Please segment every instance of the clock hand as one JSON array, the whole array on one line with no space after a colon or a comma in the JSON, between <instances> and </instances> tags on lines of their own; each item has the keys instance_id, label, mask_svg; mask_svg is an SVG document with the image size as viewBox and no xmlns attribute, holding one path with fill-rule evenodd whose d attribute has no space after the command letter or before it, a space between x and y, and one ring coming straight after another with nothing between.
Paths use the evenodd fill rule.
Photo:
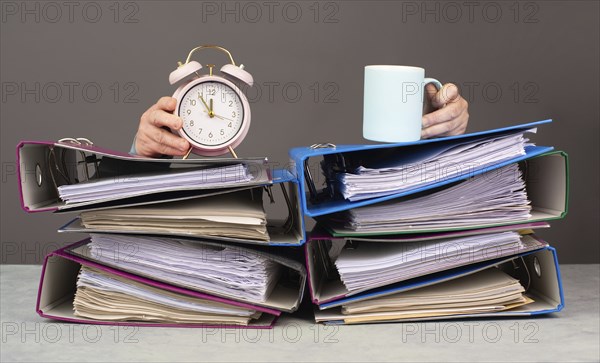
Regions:
<instances>
[{"instance_id":1,"label":"clock hand","mask_svg":"<svg viewBox=\"0 0 600 363\"><path fill-rule=\"evenodd\" d=\"M214 115L211 110L213 108L209 108L208 104L205 101L201 95L200 94L200 98L205 107L208 112L210 118L213 118L214 116ZM212 105L212 101L211 99L211 103Z\"/></svg>"},{"instance_id":2,"label":"clock hand","mask_svg":"<svg viewBox=\"0 0 600 363\"><path fill-rule=\"evenodd\" d=\"M214 114L214 116L218 118L223 120L227 120L230 121L235 122L234 120L224 117L220 115Z\"/></svg>"},{"instance_id":3,"label":"clock hand","mask_svg":"<svg viewBox=\"0 0 600 363\"><path fill-rule=\"evenodd\" d=\"M219 115L213 113L213 116L223 120L227 120L230 121L235 122L234 120L227 118L223 116ZM204 110L205 113L208 113L208 111Z\"/></svg>"},{"instance_id":4,"label":"clock hand","mask_svg":"<svg viewBox=\"0 0 600 363\"><path fill-rule=\"evenodd\" d=\"M210 103L209 116L213 117L214 116L213 105L213 99L210 99L209 101Z\"/></svg>"}]
</instances>

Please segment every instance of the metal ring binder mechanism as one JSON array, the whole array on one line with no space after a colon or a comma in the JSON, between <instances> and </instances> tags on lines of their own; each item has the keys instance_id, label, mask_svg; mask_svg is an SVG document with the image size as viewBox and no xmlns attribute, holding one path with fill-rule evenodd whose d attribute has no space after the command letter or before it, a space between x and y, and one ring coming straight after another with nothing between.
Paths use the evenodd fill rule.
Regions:
<instances>
[{"instance_id":1,"label":"metal ring binder mechanism","mask_svg":"<svg viewBox=\"0 0 600 363\"><path fill-rule=\"evenodd\" d=\"M304 173L307 184L311 202L317 203L323 200L335 198L336 194L335 184L336 180L336 174L338 173L347 171L347 164L344 156L341 152L336 154L324 155L321 163L321 167L325 178L325 188L321 191L317 190L307 159L304 164ZM319 143L309 146L312 150L331 148L335 149L337 146L332 143Z\"/></svg>"},{"instance_id":2,"label":"metal ring binder mechanism","mask_svg":"<svg viewBox=\"0 0 600 363\"><path fill-rule=\"evenodd\" d=\"M78 183L82 181L88 181L94 178L100 178L99 160L95 154L86 155L85 151L78 151L78 155L82 158L73 160L70 168L66 153L68 149L62 148L57 161L56 153L53 147L49 147L47 158L48 171L51 177L54 187L58 188L59 185ZM61 138L57 143L68 143L78 145L92 146L93 142L86 138L81 137L77 138ZM79 180L79 166L83 165L83 170L84 180ZM93 172L91 176L88 167L91 163L93 167ZM63 182L59 184L57 181L57 176L62 177ZM55 172L59 173L56 176Z\"/></svg>"}]
</instances>

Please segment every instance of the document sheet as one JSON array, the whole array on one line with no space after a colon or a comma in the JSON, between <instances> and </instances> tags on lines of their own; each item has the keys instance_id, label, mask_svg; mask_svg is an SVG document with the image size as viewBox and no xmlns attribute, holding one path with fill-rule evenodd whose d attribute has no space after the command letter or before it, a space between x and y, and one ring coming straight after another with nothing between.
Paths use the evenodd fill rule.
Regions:
<instances>
[{"instance_id":1,"label":"document sheet","mask_svg":"<svg viewBox=\"0 0 600 363\"><path fill-rule=\"evenodd\" d=\"M525 220L530 217L531 205L528 199L522 173L517 164L511 164L502 168L478 175L449 187L418 196L388 201L369 206L357 208L330 216L324 221L338 233L398 233L419 230L483 226L491 224L509 224Z\"/></svg>"},{"instance_id":2,"label":"document sheet","mask_svg":"<svg viewBox=\"0 0 600 363\"><path fill-rule=\"evenodd\" d=\"M240 249L235 246L213 246L196 243L190 240L147 236L142 237L113 234L91 234L90 251L88 258L125 271L168 283L207 293L256 302L264 302L268 297L279 280L280 265L269 257L250 250Z\"/></svg>"},{"instance_id":3,"label":"document sheet","mask_svg":"<svg viewBox=\"0 0 600 363\"><path fill-rule=\"evenodd\" d=\"M76 184L62 185L58 187L59 197L68 204L129 197L152 193L195 188L219 188L243 184L251 181L253 177L245 165L241 164L190 171L182 171L186 169L171 169L167 171L145 174L126 175L117 177L111 177L100 179L96 179Z\"/></svg>"},{"instance_id":4,"label":"document sheet","mask_svg":"<svg viewBox=\"0 0 600 363\"><path fill-rule=\"evenodd\" d=\"M381 159L375 160L350 172L339 173L337 177L339 188L344 198L351 201L355 201L389 195L419 188L461 175L468 174L474 170L500 163L526 154L525 146L530 145L522 132L502 136L484 137L459 143L453 142L430 145L425 144L412 148L408 147L404 150L399 150L395 155L387 155Z\"/></svg>"},{"instance_id":5,"label":"document sheet","mask_svg":"<svg viewBox=\"0 0 600 363\"><path fill-rule=\"evenodd\" d=\"M119 232L139 232L165 234L174 234L194 236L215 236L269 241L269 236L267 230L267 218L263 206L261 194L253 194L248 190L242 191L180 201L132 207L87 211L81 213L80 217L83 224L86 228Z\"/></svg>"},{"instance_id":6,"label":"document sheet","mask_svg":"<svg viewBox=\"0 0 600 363\"><path fill-rule=\"evenodd\" d=\"M544 245L532 238L523 238L516 232L504 232L409 243L362 242L343 248L334 263L343 283L349 291L349 295L425 275L462 266L512 255L539 248Z\"/></svg>"},{"instance_id":7,"label":"document sheet","mask_svg":"<svg viewBox=\"0 0 600 363\"><path fill-rule=\"evenodd\" d=\"M260 313L254 310L246 309L208 300L168 291L140 283L90 267L83 266L78 276L74 305L75 315L87 318L106 321L138 321L164 323L213 323L220 324L224 323L246 325L253 319L260 317Z\"/></svg>"}]
</instances>

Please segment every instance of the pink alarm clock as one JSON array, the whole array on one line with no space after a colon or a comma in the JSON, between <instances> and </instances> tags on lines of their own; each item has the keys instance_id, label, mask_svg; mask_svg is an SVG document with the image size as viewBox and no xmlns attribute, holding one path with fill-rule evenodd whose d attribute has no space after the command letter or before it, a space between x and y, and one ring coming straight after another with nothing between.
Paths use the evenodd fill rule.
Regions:
<instances>
[{"instance_id":1,"label":"pink alarm clock","mask_svg":"<svg viewBox=\"0 0 600 363\"><path fill-rule=\"evenodd\" d=\"M249 130L251 115L248 99L238 86L240 82L248 86L253 86L253 76L245 70L242 64L237 66L230 52L225 48L214 45L203 45L191 50L185 63L179 62L179 67L169 75L169 81L171 85L180 84L173 96L178 101L174 113L183 120L183 127L177 131L179 135L189 141L193 153L204 156L216 156L225 154L229 152L236 158L234 150L243 141ZM226 64L220 68L221 75L213 75L213 65L206 65L209 69L208 74L200 75L200 71L203 67L199 62L189 60L193 53L202 49L214 49L224 52L229 56L230 64Z\"/></svg>"}]
</instances>

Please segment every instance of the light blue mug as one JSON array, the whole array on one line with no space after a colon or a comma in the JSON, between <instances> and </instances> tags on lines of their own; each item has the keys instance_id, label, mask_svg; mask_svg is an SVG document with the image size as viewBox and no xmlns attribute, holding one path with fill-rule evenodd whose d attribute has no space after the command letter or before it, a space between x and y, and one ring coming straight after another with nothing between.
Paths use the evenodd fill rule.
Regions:
<instances>
[{"instance_id":1,"label":"light blue mug","mask_svg":"<svg viewBox=\"0 0 600 363\"><path fill-rule=\"evenodd\" d=\"M434 84L438 90L443 86L438 80L431 78L425 78L425 70L419 67L392 65L370 65L365 67L364 86L363 135L365 139L382 142L408 142L420 140L422 124L424 93L425 86L430 83Z\"/></svg>"}]
</instances>

